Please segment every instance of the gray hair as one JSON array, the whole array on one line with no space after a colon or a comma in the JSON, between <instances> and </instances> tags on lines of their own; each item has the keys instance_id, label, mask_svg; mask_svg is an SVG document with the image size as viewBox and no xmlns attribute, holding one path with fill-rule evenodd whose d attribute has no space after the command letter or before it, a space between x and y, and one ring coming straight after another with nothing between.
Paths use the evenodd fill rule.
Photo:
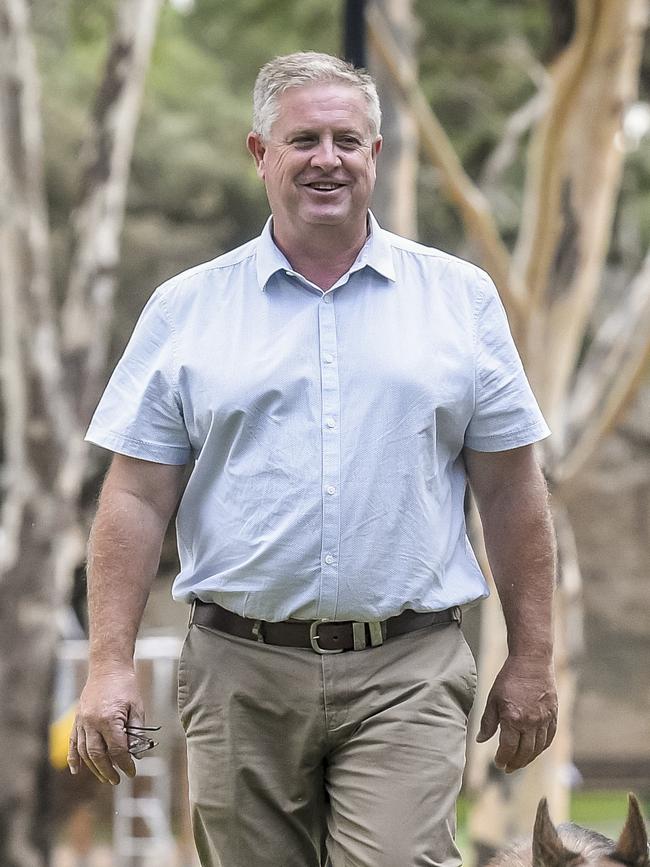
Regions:
<instances>
[{"instance_id":1,"label":"gray hair","mask_svg":"<svg viewBox=\"0 0 650 867\"><path fill-rule=\"evenodd\" d=\"M379 135L381 112L376 86L372 78L365 70L357 68L343 60L327 54L314 52L298 52L289 55L279 56L265 64L260 70L255 83L253 95L253 131L263 139L268 139L273 124L278 117L279 109L278 101L281 94L289 88L325 82L334 82L354 87L364 96L368 109L368 117L372 138Z\"/></svg>"}]
</instances>

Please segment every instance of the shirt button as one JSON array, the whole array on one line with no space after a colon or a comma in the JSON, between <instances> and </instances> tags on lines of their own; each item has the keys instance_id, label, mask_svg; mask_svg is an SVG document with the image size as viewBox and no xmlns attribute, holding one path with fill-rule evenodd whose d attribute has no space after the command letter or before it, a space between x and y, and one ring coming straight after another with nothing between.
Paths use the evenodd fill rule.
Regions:
<instances>
[{"instance_id":1,"label":"shirt button","mask_svg":"<svg viewBox=\"0 0 650 867\"><path fill-rule=\"evenodd\" d=\"M331 297L328 295L324 295L323 298L323 302L326 303L330 303L331 301Z\"/></svg>"},{"instance_id":2,"label":"shirt button","mask_svg":"<svg viewBox=\"0 0 650 867\"><path fill-rule=\"evenodd\" d=\"M331 364L334 360L334 356L330 353L328 353L324 355L324 360L327 364Z\"/></svg>"},{"instance_id":3,"label":"shirt button","mask_svg":"<svg viewBox=\"0 0 650 867\"><path fill-rule=\"evenodd\" d=\"M324 558L326 564L330 565L334 563L334 557L330 554L329 554Z\"/></svg>"},{"instance_id":4,"label":"shirt button","mask_svg":"<svg viewBox=\"0 0 650 867\"><path fill-rule=\"evenodd\" d=\"M328 494L332 495L336 493L336 487L331 485L326 488Z\"/></svg>"},{"instance_id":5,"label":"shirt button","mask_svg":"<svg viewBox=\"0 0 650 867\"><path fill-rule=\"evenodd\" d=\"M328 428L332 429L336 427L336 423L334 419L330 418L326 420L326 424Z\"/></svg>"}]
</instances>

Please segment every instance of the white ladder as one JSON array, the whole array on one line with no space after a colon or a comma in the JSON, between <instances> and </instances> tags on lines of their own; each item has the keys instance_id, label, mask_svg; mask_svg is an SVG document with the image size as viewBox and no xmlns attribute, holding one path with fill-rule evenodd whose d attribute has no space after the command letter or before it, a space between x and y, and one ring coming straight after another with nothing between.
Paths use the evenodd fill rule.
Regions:
<instances>
[{"instance_id":1,"label":"white ladder","mask_svg":"<svg viewBox=\"0 0 650 867\"><path fill-rule=\"evenodd\" d=\"M176 847L171 828L171 779L170 775L172 731L177 724L175 718L175 672L181 641L168 637L150 637L137 640L135 661L147 661L151 666L151 693L148 703L148 723L161 725L161 732L151 734L160 742L153 753L146 753L136 761L137 774L134 779L122 775L121 783L114 788L113 844L116 867L176 867Z\"/></svg>"}]
</instances>

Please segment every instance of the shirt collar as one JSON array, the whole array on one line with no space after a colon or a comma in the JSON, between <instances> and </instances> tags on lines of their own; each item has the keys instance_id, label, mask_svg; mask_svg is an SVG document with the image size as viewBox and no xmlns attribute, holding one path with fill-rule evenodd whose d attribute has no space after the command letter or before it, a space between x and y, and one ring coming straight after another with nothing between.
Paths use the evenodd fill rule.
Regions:
<instances>
[{"instance_id":1,"label":"shirt collar","mask_svg":"<svg viewBox=\"0 0 650 867\"><path fill-rule=\"evenodd\" d=\"M269 279L278 271L292 271L290 263L273 241L272 230L272 217L269 217L257 242L256 259L256 266L258 283L262 291L266 289Z\"/></svg>"},{"instance_id":2,"label":"shirt collar","mask_svg":"<svg viewBox=\"0 0 650 867\"><path fill-rule=\"evenodd\" d=\"M368 266L381 275L392 281L396 281L396 275L389 233L382 229L373 214L369 210L369 234L367 239L350 271L354 272Z\"/></svg>"},{"instance_id":3,"label":"shirt collar","mask_svg":"<svg viewBox=\"0 0 650 867\"><path fill-rule=\"evenodd\" d=\"M392 247L388 234L379 225L373 214L369 211L369 235L350 270L350 274L368 266L381 275L392 281L396 281L396 276L392 253ZM256 261L257 279L261 290L264 292L270 279L277 271L289 272L293 271L290 263L273 241L272 232L272 217L269 217L257 242Z\"/></svg>"}]
</instances>

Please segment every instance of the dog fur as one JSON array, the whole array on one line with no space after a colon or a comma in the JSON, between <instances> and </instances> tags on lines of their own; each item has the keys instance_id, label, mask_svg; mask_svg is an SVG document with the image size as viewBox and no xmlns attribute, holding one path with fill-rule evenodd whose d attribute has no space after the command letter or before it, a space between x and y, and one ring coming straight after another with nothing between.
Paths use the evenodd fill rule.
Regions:
<instances>
[{"instance_id":1,"label":"dog fur","mask_svg":"<svg viewBox=\"0 0 650 867\"><path fill-rule=\"evenodd\" d=\"M556 828L551 820L546 799L542 799L538 806L532 840L526 844L516 845L496 855L490 861L487 867L560 867L578 867L583 864L589 867L618 867L622 864L628 867L650 867L647 832L637 799L632 793L628 795L628 815L623 829L617 843L603 835L571 823L562 824Z\"/></svg>"}]
</instances>

